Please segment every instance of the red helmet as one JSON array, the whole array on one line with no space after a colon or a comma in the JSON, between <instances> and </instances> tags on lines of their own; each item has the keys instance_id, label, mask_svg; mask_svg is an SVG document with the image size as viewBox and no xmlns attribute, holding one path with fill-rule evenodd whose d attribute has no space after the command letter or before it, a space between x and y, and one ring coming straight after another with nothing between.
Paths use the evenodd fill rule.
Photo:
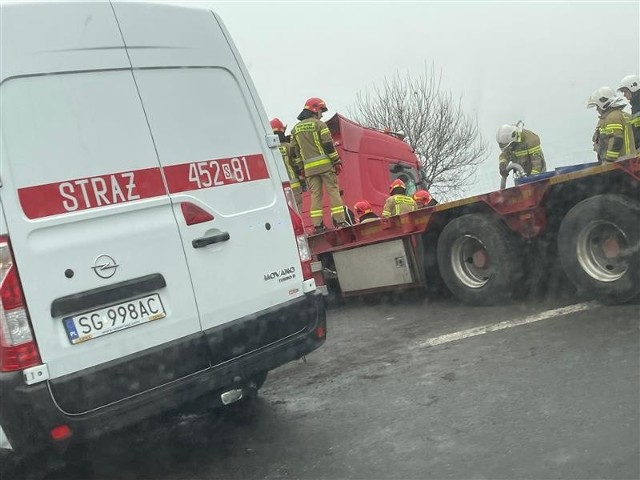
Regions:
<instances>
[{"instance_id":1,"label":"red helmet","mask_svg":"<svg viewBox=\"0 0 640 480\"><path fill-rule=\"evenodd\" d=\"M328 110L325 103L322 99L315 97L308 99L305 103L304 108L314 113L322 112L326 112Z\"/></svg>"},{"instance_id":2,"label":"red helmet","mask_svg":"<svg viewBox=\"0 0 640 480\"><path fill-rule=\"evenodd\" d=\"M419 190L414 193L413 197L414 201L419 202L425 204L425 205L431 201L432 197L430 193L428 191L424 190Z\"/></svg>"},{"instance_id":3,"label":"red helmet","mask_svg":"<svg viewBox=\"0 0 640 480\"><path fill-rule=\"evenodd\" d=\"M402 180L398 179L395 179L391 184L389 188L389 192L391 192L396 188L401 188L405 190L406 190L406 188L405 184Z\"/></svg>"},{"instance_id":4,"label":"red helmet","mask_svg":"<svg viewBox=\"0 0 640 480\"><path fill-rule=\"evenodd\" d=\"M286 128L286 127L281 120L277 118L273 118L270 122L271 127L274 133L275 132L284 132Z\"/></svg>"},{"instance_id":5,"label":"red helmet","mask_svg":"<svg viewBox=\"0 0 640 480\"><path fill-rule=\"evenodd\" d=\"M372 208L370 204L367 200L362 200L355 203L354 207L355 213L359 216L363 215L372 211Z\"/></svg>"}]
</instances>

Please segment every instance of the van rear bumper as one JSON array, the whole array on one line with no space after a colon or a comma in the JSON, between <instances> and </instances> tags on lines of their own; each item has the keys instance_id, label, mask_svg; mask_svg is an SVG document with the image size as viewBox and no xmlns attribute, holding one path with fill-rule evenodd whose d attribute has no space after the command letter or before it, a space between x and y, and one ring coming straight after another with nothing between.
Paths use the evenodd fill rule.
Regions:
<instances>
[{"instance_id":1,"label":"van rear bumper","mask_svg":"<svg viewBox=\"0 0 640 480\"><path fill-rule=\"evenodd\" d=\"M49 437L50 430L59 425L69 425L71 432L70 441L81 441L96 438L166 412L176 410L182 405L210 395L212 408L220 403L220 394L233 388L246 387L254 376L300 358L321 346L325 342L326 322L325 312L321 293L306 294L307 307L302 311L313 312L313 318L308 318L307 327L297 334L216 366L90 412L77 415L69 415L62 412L53 400L48 382L29 386L25 385L21 372L0 373L0 423L15 453L21 456L56 444ZM300 308L300 302L294 302L283 309Z\"/></svg>"}]
</instances>

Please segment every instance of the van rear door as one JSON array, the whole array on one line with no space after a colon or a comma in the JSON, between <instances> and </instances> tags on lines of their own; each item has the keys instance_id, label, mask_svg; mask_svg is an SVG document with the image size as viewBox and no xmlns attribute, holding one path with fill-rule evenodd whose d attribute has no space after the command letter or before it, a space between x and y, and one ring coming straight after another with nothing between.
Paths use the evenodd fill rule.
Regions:
<instances>
[{"instance_id":1,"label":"van rear door","mask_svg":"<svg viewBox=\"0 0 640 480\"><path fill-rule=\"evenodd\" d=\"M238 322L232 330L225 328L232 322L275 307L302 295L303 278L290 216L276 164L277 149L267 147L268 123L246 73L234 54L233 46L216 16L207 10L187 9L179 11L162 6L145 6L122 3L115 5L116 14L128 49L135 77L166 178L187 257L203 328L208 339L214 365L249 352L302 330L305 326L304 314L294 318ZM211 216L200 223L189 224L183 210L190 211L193 207Z\"/></svg>"},{"instance_id":2,"label":"van rear door","mask_svg":"<svg viewBox=\"0 0 640 480\"><path fill-rule=\"evenodd\" d=\"M47 368L52 393L61 410L74 414L85 412L208 368L209 363L182 243L147 123L114 14L109 4L53 4L32 6L3 6L2 105L2 183L0 198L40 355Z\"/></svg>"}]
</instances>

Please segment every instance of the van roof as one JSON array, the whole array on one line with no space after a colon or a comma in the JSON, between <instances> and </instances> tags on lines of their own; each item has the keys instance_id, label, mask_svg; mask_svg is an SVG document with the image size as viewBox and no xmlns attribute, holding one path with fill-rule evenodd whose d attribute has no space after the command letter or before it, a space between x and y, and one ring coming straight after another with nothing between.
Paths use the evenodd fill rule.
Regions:
<instances>
[{"instance_id":1,"label":"van roof","mask_svg":"<svg viewBox=\"0 0 640 480\"><path fill-rule=\"evenodd\" d=\"M206 9L133 2L103 2L97 3L68 1L64 2L2 2L1 82L11 77L68 72L131 68L127 53L138 50L166 51L172 48L171 64L167 63L167 55L157 55L158 65L193 66L209 65L212 60L204 54L207 49L211 52L211 46L206 44L201 33L203 28L210 29L221 23L218 17ZM130 35L125 46L117 16L119 8L137 9L136 22L135 35ZM153 18L153 22L145 22L144 18ZM211 22L211 14L216 18L216 22ZM181 21L175 21L178 13Z\"/></svg>"}]
</instances>

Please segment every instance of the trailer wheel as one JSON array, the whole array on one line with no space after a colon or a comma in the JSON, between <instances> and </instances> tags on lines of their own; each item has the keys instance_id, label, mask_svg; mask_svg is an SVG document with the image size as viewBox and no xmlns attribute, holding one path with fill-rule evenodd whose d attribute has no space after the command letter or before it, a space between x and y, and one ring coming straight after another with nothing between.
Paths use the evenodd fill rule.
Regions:
<instances>
[{"instance_id":1,"label":"trailer wheel","mask_svg":"<svg viewBox=\"0 0 640 480\"><path fill-rule=\"evenodd\" d=\"M418 240L416 244L416 257L421 260L422 274L424 281L423 293L431 297L440 297L444 295L448 295L449 291L443 281L438 267L437 254L437 248L438 232L425 232Z\"/></svg>"},{"instance_id":2,"label":"trailer wheel","mask_svg":"<svg viewBox=\"0 0 640 480\"><path fill-rule=\"evenodd\" d=\"M558 236L558 250L564 271L583 295L611 304L628 301L640 294L640 204L618 195L604 194L581 201L568 212L561 224Z\"/></svg>"},{"instance_id":3,"label":"trailer wheel","mask_svg":"<svg viewBox=\"0 0 640 480\"><path fill-rule=\"evenodd\" d=\"M511 299L514 288L522 274L522 263L518 255L519 249L517 237L498 220L484 214L468 214L453 220L445 226L438 240L437 258L441 275L447 286L455 296L464 302L475 305L490 305Z\"/></svg>"}]
</instances>

